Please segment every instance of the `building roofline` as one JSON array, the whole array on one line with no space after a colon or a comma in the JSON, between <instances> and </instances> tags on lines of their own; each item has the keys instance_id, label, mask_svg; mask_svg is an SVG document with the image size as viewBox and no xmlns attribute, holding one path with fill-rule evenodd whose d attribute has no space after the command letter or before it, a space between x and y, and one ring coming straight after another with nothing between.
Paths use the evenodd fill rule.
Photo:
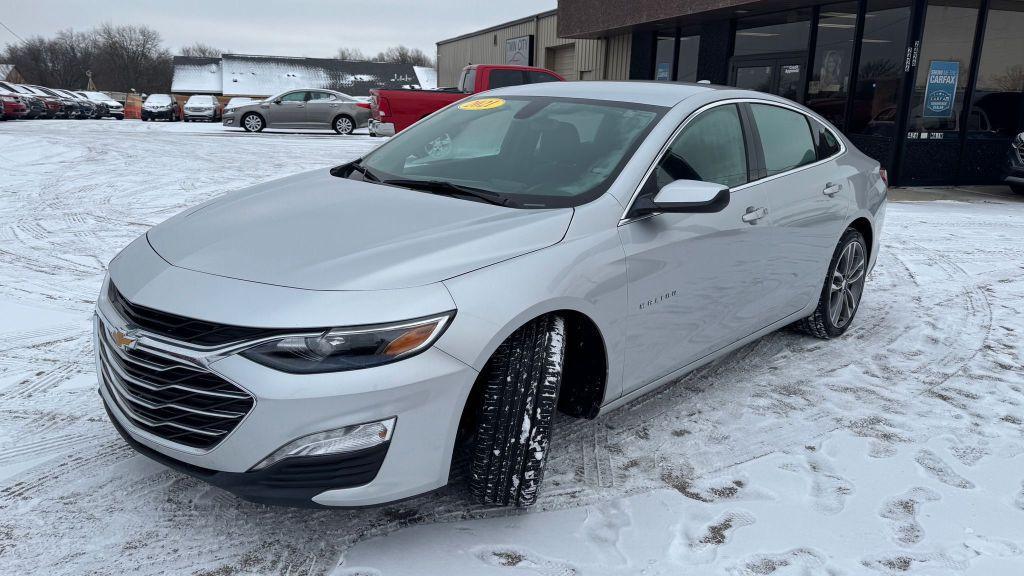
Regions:
<instances>
[{"instance_id":1,"label":"building roofline","mask_svg":"<svg viewBox=\"0 0 1024 576\"><path fill-rule=\"evenodd\" d=\"M556 15L559 9L553 9L503 23L479 30L439 41L435 44L438 46L495 31L512 26L532 21L541 18Z\"/></svg>"}]
</instances>

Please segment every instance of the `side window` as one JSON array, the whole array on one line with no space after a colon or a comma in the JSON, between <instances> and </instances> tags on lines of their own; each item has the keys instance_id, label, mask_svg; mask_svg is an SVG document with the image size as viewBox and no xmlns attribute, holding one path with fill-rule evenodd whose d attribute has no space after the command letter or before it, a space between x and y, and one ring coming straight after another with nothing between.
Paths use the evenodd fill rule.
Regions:
<instances>
[{"instance_id":1,"label":"side window","mask_svg":"<svg viewBox=\"0 0 1024 576\"><path fill-rule=\"evenodd\" d=\"M821 160L834 156L840 152L841 147L834 133L819 122L813 119L809 121L817 134L815 139L817 145L818 159Z\"/></svg>"},{"instance_id":2,"label":"side window","mask_svg":"<svg viewBox=\"0 0 1024 576\"><path fill-rule=\"evenodd\" d=\"M281 100L285 102L304 102L306 99L306 92L302 91L295 92L289 93L283 96Z\"/></svg>"},{"instance_id":3,"label":"side window","mask_svg":"<svg viewBox=\"0 0 1024 576\"><path fill-rule=\"evenodd\" d=\"M310 102L318 101L323 102L336 100L338 98L333 94L325 92L310 92Z\"/></svg>"},{"instance_id":4,"label":"side window","mask_svg":"<svg viewBox=\"0 0 1024 576\"><path fill-rule=\"evenodd\" d=\"M542 83L549 82L558 81L558 78L548 73L536 71L527 71L527 76L530 83Z\"/></svg>"},{"instance_id":5,"label":"side window","mask_svg":"<svg viewBox=\"0 0 1024 576\"><path fill-rule=\"evenodd\" d=\"M817 158L817 151L806 116L786 108L763 104L751 104L751 110L758 129L768 177L797 167L815 162Z\"/></svg>"},{"instance_id":6,"label":"side window","mask_svg":"<svg viewBox=\"0 0 1024 576\"><path fill-rule=\"evenodd\" d=\"M731 188L748 182L748 172L745 143L737 106L729 104L716 107L702 113L690 122L677 137L657 166L653 174L657 190L675 180L686 179L717 183Z\"/></svg>"},{"instance_id":7,"label":"side window","mask_svg":"<svg viewBox=\"0 0 1024 576\"><path fill-rule=\"evenodd\" d=\"M489 88L494 89L504 87L521 85L525 83L523 72L519 70L510 70L496 69L490 71L489 80Z\"/></svg>"}]
</instances>

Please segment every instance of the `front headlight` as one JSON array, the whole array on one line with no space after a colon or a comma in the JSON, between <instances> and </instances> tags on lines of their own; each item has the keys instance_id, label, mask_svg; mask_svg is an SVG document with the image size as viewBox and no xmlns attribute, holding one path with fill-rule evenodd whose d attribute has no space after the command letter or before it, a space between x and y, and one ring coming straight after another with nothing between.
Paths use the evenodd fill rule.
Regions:
<instances>
[{"instance_id":1,"label":"front headlight","mask_svg":"<svg viewBox=\"0 0 1024 576\"><path fill-rule=\"evenodd\" d=\"M359 327L329 329L316 336L290 336L257 345L242 352L243 357L271 368L285 372L297 374L307 374L344 371L378 366L411 356L423 351L436 341L455 315L453 311L431 317L390 324Z\"/></svg>"}]
</instances>

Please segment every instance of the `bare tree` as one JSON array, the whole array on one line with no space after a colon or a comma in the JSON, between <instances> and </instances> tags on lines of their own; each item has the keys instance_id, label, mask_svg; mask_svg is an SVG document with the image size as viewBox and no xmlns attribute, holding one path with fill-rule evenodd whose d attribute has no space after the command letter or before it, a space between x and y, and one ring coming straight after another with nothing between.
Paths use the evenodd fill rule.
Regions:
<instances>
[{"instance_id":1,"label":"bare tree","mask_svg":"<svg viewBox=\"0 0 1024 576\"><path fill-rule=\"evenodd\" d=\"M381 62L398 63L432 67L434 66L434 59L423 51L417 48L411 48L401 45L390 47L378 53L374 60Z\"/></svg>"},{"instance_id":2,"label":"bare tree","mask_svg":"<svg viewBox=\"0 0 1024 576\"><path fill-rule=\"evenodd\" d=\"M96 64L93 71L96 84L110 89L123 90L135 89L140 92L165 91L169 89L173 71L171 54L163 47L160 35L157 31L142 25L123 25L117 26L107 23L96 29L97 43Z\"/></svg>"},{"instance_id":3,"label":"bare tree","mask_svg":"<svg viewBox=\"0 0 1024 576\"><path fill-rule=\"evenodd\" d=\"M180 53L182 56L191 57L200 57L217 58L230 51L225 51L210 45L199 42L197 42L191 45L181 48Z\"/></svg>"},{"instance_id":4,"label":"bare tree","mask_svg":"<svg viewBox=\"0 0 1024 576\"><path fill-rule=\"evenodd\" d=\"M8 45L2 59L15 65L29 83L76 89L84 88L87 82L87 74L95 54L95 46L94 36L88 33L77 33L69 29L58 33L56 37L49 39L35 37L17 45Z\"/></svg>"},{"instance_id":5,"label":"bare tree","mask_svg":"<svg viewBox=\"0 0 1024 576\"><path fill-rule=\"evenodd\" d=\"M369 60L366 54L359 48L342 47L338 49L335 58L340 60L357 61L365 61Z\"/></svg>"}]
</instances>

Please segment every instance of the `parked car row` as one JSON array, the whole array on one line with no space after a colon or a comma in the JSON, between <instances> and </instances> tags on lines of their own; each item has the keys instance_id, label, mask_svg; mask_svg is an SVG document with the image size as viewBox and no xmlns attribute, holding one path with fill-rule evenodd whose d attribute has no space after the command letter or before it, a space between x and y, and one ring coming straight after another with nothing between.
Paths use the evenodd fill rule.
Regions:
<instances>
[{"instance_id":1,"label":"parked car row","mask_svg":"<svg viewBox=\"0 0 1024 576\"><path fill-rule=\"evenodd\" d=\"M124 106L105 93L90 91L76 91L26 84L19 84L7 82L0 82L0 120L15 119L57 118L76 119L101 118L110 117L124 119Z\"/></svg>"}]
</instances>

